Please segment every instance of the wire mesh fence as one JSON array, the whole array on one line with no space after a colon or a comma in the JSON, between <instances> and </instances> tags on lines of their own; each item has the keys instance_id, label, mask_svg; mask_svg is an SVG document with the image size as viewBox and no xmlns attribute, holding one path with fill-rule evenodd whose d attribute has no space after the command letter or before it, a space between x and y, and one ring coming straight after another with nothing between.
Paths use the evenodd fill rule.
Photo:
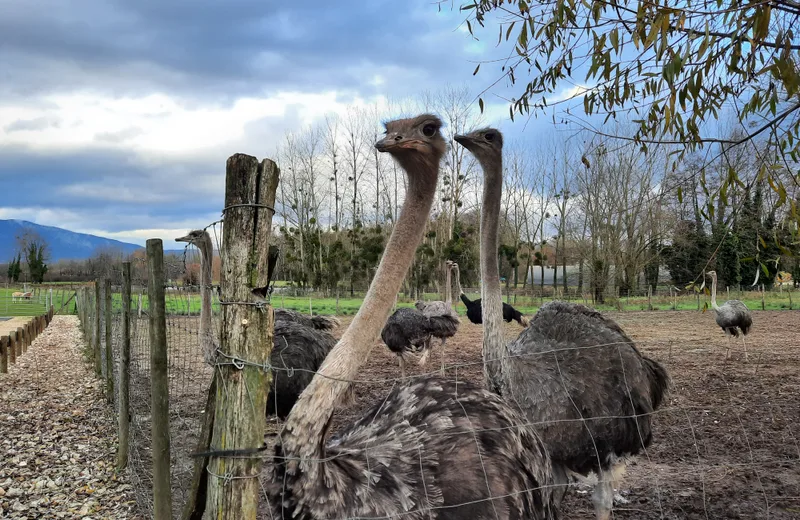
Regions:
<instances>
[{"instance_id":1,"label":"wire mesh fence","mask_svg":"<svg viewBox=\"0 0 800 520\"><path fill-rule=\"evenodd\" d=\"M438 499L445 495L428 478L433 466L450 469L444 484L455 487L508 477L490 456L484 457L479 446L491 446L498 435L522 429L540 431L545 425L580 429L597 420L620 419L635 422L645 416L653 419L654 442L630 463L624 486L617 486L615 517L644 519L669 518L795 518L800 504L800 446L795 429L800 407L794 398L800 388L800 319L793 313L761 312L756 317L756 329L748 338L752 359L745 363L736 340L727 340L709 316L694 312L618 313L614 315L643 352L664 365L674 381L667 398L654 412L627 408L612 417L602 411L608 388L622 389L625 403L637 400L623 372L595 386L565 379L559 367L536 384L550 384L552 392L588 396L591 406L578 406L578 418L557 410L540 421L519 415L516 423L435 430L450 419L436 416L415 431L415 439L401 436L412 426L408 423L391 424L344 451L336 450L347 439L336 432L357 420L366 428L386 417L380 413L365 416L368 409L405 385L437 376L446 381L457 404L463 382L484 388L483 327L462 320L458 333L444 347L444 374L440 377L438 364L412 367L407 381L401 381L396 356L378 342L356 377L345 381L354 388L355 400L323 410L305 410L309 417L322 417L321 423L305 422L312 434L305 440L319 458L304 457L309 468L330 467L318 481L316 503L328 501L327 492L345 493L347 500L363 500L369 518L424 518L437 515L443 502L430 503L428 490ZM266 396L235 392L231 381L245 384L251 375L285 370L288 377L310 369L300 366L286 367L235 351L254 338L244 333L232 340L230 331L265 326L262 313L270 302L267 289L252 282L262 276L260 272L245 281L237 278L221 288L215 305L199 297L211 288L209 283L189 284L186 291L151 277L139 277L133 287L131 325L129 470L143 515L156 518L178 517L193 498L194 460L188 456L199 446L209 385L220 381L213 395L223 406L245 405L240 417L228 410L227 422L263 417L267 407L257 400ZM266 456L266 469L296 460L273 455L269 450L252 457L223 457L226 467L221 472L219 458L202 469L208 480L207 489L256 491L261 518L272 518L268 502L277 500L268 475L253 473L259 466L248 461ZM89 328L98 374L103 374L104 340L100 292L82 291L83 323ZM613 365L617 351L630 345L605 345L589 336L580 344L572 340L556 344L561 350L578 351L586 363L587 382L601 357ZM560 506L563 518L592 518L592 501L578 485ZM525 486L506 490L500 497L489 486L473 497L453 492L448 507L471 506L529 491ZM123 315L114 289L109 307L113 363L119 363ZM481 464L465 464L447 452L459 435L474 439ZM401 466L408 488L392 490L392 479L374 486L376 477L396 470L391 462L410 455L421 464ZM249 437L236 447L260 448L266 431L281 432L280 427L249 431L244 427L235 433ZM159 447L159 398L168 399L167 452ZM238 236L247 244L233 261L253 265L254 234ZM376 515L370 493L386 493L395 499L383 511L404 511ZM166 373L165 385L160 388L159 328L164 324ZM209 336L220 340L211 350L220 355L213 371L203 358ZM158 464L168 455L169 489L159 488ZM436 434L443 452L427 453L418 439L427 439ZM227 448L220 440L227 424L214 423L214 447ZM463 410L467 424L481 424L477 407ZM505 328L506 340L515 339L522 330L512 323ZM244 203L250 212L265 209L264 204ZM204 321L200 310L214 307L210 320ZM399 413L415 414L417 400ZM546 349L533 355L558 357ZM239 390L265 390L240 384ZM262 300L243 300L257 292ZM436 460L432 467L422 464L422 460ZM218 307L227 318L222 327ZM327 430L327 412L334 420Z\"/></svg>"}]
</instances>

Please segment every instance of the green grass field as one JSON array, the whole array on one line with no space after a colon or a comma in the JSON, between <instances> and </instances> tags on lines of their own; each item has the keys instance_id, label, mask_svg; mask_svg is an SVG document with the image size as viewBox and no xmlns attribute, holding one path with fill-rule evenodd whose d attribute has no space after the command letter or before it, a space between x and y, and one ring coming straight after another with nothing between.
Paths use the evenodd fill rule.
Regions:
<instances>
[{"instance_id":1,"label":"green grass field","mask_svg":"<svg viewBox=\"0 0 800 520\"><path fill-rule=\"evenodd\" d=\"M272 305L276 308L287 308L307 313L312 309L314 314L333 315L355 315L363 301L362 297L343 297L339 299L338 310L335 298L311 298L310 303L308 297L272 295ZM0 316L35 316L46 312L44 291L33 300L12 302L12 292L20 289L0 289ZM166 292L166 309L169 314L198 314L200 309L200 299L197 293L190 294L178 292ZM621 297L619 306L615 298L609 298L604 305L593 305L589 299L585 303L601 311L639 311L648 310L648 297ZM654 296L651 301L654 310L687 310L698 310L697 296L689 295L673 299L668 296ZM783 310L796 309L800 304L791 292L785 290L764 293L764 310ZM540 299L527 296L512 296L509 303L526 315L534 314L542 303ZM741 296L737 293L730 293L730 298L740 297L751 310L762 310L761 294L757 292L744 292ZM68 289L62 290L53 288L54 305L57 311L67 299L75 292ZM112 297L114 310L119 311L122 305L121 294L115 293ZM398 302L398 307L408 307L414 305L412 300L401 298ZM700 295L700 310L707 302L710 309L710 298L705 295ZM76 313L76 306L74 298L64 313ZM139 294L134 294L132 298L132 307L135 311L138 307ZM439 298L438 294L425 294L425 300L433 300ZM459 302L457 308L461 315L465 315L465 306ZM215 313L219 311L220 306L215 296L213 306ZM467 293L468 297L473 300L479 298L478 293ZM718 298L720 304L729 297L723 293ZM147 295L142 296L144 308L148 306ZM569 301L584 303L583 299L577 300L573 298Z\"/></svg>"},{"instance_id":2,"label":"green grass field","mask_svg":"<svg viewBox=\"0 0 800 520\"><path fill-rule=\"evenodd\" d=\"M46 310L45 294L50 292L42 289L41 294L37 294L30 300L19 300L14 302L11 295L21 289L10 289L0 288L0 316L36 316L44 314ZM59 290L54 288L52 293L55 310L58 311L64 303L74 294L74 290ZM65 313L75 313L75 299L70 302L69 309L65 309Z\"/></svg>"}]
</instances>

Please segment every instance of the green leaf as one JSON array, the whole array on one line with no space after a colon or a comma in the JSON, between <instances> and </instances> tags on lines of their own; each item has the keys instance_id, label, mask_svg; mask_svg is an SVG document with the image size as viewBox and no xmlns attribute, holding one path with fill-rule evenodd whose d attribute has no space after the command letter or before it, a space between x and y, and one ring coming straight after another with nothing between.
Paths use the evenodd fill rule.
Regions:
<instances>
[{"instance_id":1,"label":"green leaf","mask_svg":"<svg viewBox=\"0 0 800 520\"><path fill-rule=\"evenodd\" d=\"M474 71L472 75L475 76L478 72L480 68L480 64L478 64Z\"/></svg>"},{"instance_id":2,"label":"green leaf","mask_svg":"<svg viewBox=\"0 0 800 520\"><path fill-rule=\"evenodd\" d=\"M677 195L679 203L683 203L683 196L682 187L679 186L677 191Z\"/></svg>"},{"instance_id":3,"label":"green leaf","mask_svg":"<svg viewBox=\"0 0 800 520\"><path fill-rule=\"evenodd\" d=\"M482 98L479 98L478 102L480 111L482 114L484 111L484 103Z\"/></svg>"}]
</instances>

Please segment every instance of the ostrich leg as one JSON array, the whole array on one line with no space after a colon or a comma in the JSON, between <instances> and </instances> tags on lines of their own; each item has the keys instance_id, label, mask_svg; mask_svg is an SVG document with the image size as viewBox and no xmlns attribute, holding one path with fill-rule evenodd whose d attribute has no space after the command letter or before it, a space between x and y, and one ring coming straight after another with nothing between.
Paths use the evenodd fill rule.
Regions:
<instances>
[{"instance_id":1,"label":"ostrich leg","mask_svg":"<svg viewBox=\"0 0 800 520\"><path fill-rule=\"evenodd\" d=\"M613 485L611 471L601 471L598 474L598 481L594 488L592 495L592 500L596 515L597 520L610 520L613 506Z\"/></svg>"},{"instance_id":2,"label":"ostrich leg","mask_svg":"<svg viewBox=\"0 0 800 520\"><path fill-rule=\"evenodd\" d=\"M444 376L445 374L445 351L446 339L448 338L442 338L441 349L441 375Z\"/></svg>"},{"instance_id":3,"label":"ostrich leg","mask_svg":"<svg viewBox=\"0 0 800 520\"><path fill-rule=\"evenodd\" d=\"M422 355L419 360L418 365L421 366L425 366L430 355L431 346L432 338L429 338L425 340L422 347L423 351Z\"/></svg>"},{"instance_id":4,"label":"ostrich leg","mask_svg":"<svg viewBox=\"0 0 800 520\"><path fill-rule=\"evenodd\" d=\"M401 353L402 354L398 354L399 366L400 366L401 374L401 378L405 380L405 360L403 354Z\"/></svg>"},{"instance_id":5,"label":"ostrich leg","mask_svg":"<svg viewBox=\"0 0 800 520\"><path fill-rule=\"evenodd\" d=\"M726 331L725 334L727 342L726 355L725 359L728 360L730 356L731 346L731 338L730 334Z\"/></svg>"},{"instance_id":6,"label":"ostrich leg","mask_svg":"<svg viewBox=\"0 0 800 520\"><path fill-rule=\"evenodd\" d=\"M592 494L592 499L595 510L597 520L610 520L614 499L614 487L618 485L626 469L626 463L621 461L613 465L609 470L605 471L601 470L598 475L598 482Z\"/></svg>"},{"instance_id":7,"label":"ostrich leg","mask_svg":"<svg viewBox=\"0 0 800 520\"><path fill-rule=\"evenodd\" d=\"M748 359L747 349L746 342L744 334L742 334L742 338L744 350L744 356L746 362Z\"/></svg>"}]
</instances>

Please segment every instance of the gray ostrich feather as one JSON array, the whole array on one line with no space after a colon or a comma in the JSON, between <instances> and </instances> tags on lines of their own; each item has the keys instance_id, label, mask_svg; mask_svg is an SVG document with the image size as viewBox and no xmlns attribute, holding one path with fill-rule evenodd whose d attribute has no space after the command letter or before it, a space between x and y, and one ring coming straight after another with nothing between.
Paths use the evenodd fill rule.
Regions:
<instances>
[{"instance_id":1,"label":"gray ostrich feather","mask_svg":"<svg viewBox=\"0 0 800 520\"><path fill-rule=\"evenodd\" d=\"M331 436L324 449L326 462L319 481L308 482L282 462L285 456L279 444L276 448L267 491L273 518L303 519L385 517L416 520L455 519L553 520L559 518L553 493L549 457L539 438L529 428L521 426L525 421L498 396L469 382L456 382L430 377L397 387L365 413L360 419ZM316 489L324 486L325 500L316 499Z\"/></svg>"},{"instance_id":2,"label":"gray ostrich feather","mask_svg":"<svg viewBox=\"0 0 800 520\"><path fill-rule=\"evenodd\" d=\"M331 316L320 316L322 315L309 316L294 310L288 309L274 309L275 321L291 321L299 323L307 327L325 331L331 331L340 325L339 320Z\"/></svg>"}]
</instances>

